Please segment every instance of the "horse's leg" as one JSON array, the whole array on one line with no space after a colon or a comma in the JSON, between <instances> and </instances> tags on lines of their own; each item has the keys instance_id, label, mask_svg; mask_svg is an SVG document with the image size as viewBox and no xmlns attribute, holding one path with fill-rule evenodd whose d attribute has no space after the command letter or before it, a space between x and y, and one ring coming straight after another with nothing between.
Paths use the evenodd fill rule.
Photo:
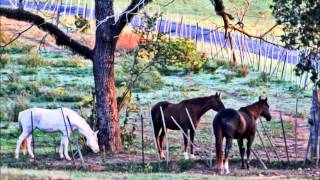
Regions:
<instances>
[{"instance_id":1,"label":"horse's leg","mask_svg":"<svg viewBox=\"0 0 320 180\"><path fill-rule=\"evenodd\" d=\"M223 136L222 132L220 128L214 128L215 139L216 153L215 169L218 174L223 174L223 148L222 150L223 146Z\"/></svg>"},{"instance_id":2,"label":"horse's leg","mask_svg":"<svg viewBox=\"0 0 320 180\"><path fill-rule=\"evenodd\" d=\"M59 155L61 159L64 159L64 153L63 155L64 147L64 138L62 137L61 139L59 151Z\"/></svg>"},{"instance_id":3,"label":"horse's leg","mask_svg":"<svg viewBox=\"0 0 320 180\"><path fill-rule=\"evenodd\" d=\"M164 137L166 133L163 127L161 130L161 133L159 139L159 145L160 155L160 159L165 159L165 156L163 151Z\"/></svg>"},{"instance_id":4,"label":"horse's leg","mask_svg":"<svg viewBox=\"0 0 320 180\"><path fill-rule=\"evenodd\" d=\"M228 155L232 147L232 138L228 137L227 139L226 137L226 142L225 153L224 166L225 174L228 174L230 172L229 169L229 167L228 160L229 162Z\"/></svg>"},{"instance_id":5,"label":"horse's leg","mask_svg":"<svg viewBox=\"0 0 320 180\"><path fill-rule=\"evenodd\" d=\"M192 144L190 142L190 153L191 151L190 157L191 159L195 159L194 151L193 147L194 149L193 145L194 143L194 139L195 133L193 129L190 129L190 137Z\"/></svg>"},{"instance_id":6,"label":"horse's leg","mask_svg":"<svg viewBox=\"0 0 320 180\"><path fill-rule=\"evenodd\" d=\"M188 152L187 153L188 140L186 136L188 136L188 130L187 129L183 129L183 130L185 134L185 136L183 133L184 141L184 159L189 159Z\"/></svg>"},{"instance_id":7,"label":"horse's leg","mask_svg":"<svg viewBox=\"0 0 320 180\"><path fill-rule=\"evenodd\" d=\"M63 141L64 147L64 155L67 161L68 159L70 162L71 159L69 155L68 154L68 149L69 141L68 136L63 136L63 139L64 143Z\"/></svg>"},{"instance_id":8,"label":"horse's leg","mask_svg":"<svg viewBox=\"0 0 320 180\"><path fill-rule=\"evenodd\" d=\"M160 128L159 128L154 125L154 137L155 135L156 144L159 155L161 155L161 151L160 147L159 136Z\"/></svg>"},{"instance_id":9,"label":"horse's leg","mask_svg":"<svg viewBox=\"0 0 320 180\"><path fill-rule=\"evenodd\" d=\"M15 159L19 159L19 152L21 144L27 137L29 134L29 132L25 131L24 130L20 136L19 136L16 147L15 155Z\"/></svg>"},{"instance_id":10,"label":"horse's leg","mask_svg":"<svg viewBox=\"0 0 320 180\"><path fill-rule=\"evenodd\" d=\"M241 159L241 168L244 169L244 157L245 149L243 145L243 139L238 139L238 143Z\"/></svg>"},{"instance_id":11,"label":"horse's leg","mask_svg":"<svg viewBox=\"0 0 320 180\"><path fill-rule=\"evenodd\" d=\"M32 140L32 135L29 135L27 138L27 145L29 157L30 156L33 160L34 156L33 151L31 146Z\"/></svg>"},{"instance_id":12,"label":"horse's leg","mask_svg":"<svg viewBox=\"0 0 320 180\"><path fill-rule=\"evenodd\" d=\"M252 135L248 137L247 140L248 141L247 144L247 159L246 161L247 169L251 168L249 167L250 157L251 147L255 136L253 135L252 137Z\"/></svg>"}]
</instances>

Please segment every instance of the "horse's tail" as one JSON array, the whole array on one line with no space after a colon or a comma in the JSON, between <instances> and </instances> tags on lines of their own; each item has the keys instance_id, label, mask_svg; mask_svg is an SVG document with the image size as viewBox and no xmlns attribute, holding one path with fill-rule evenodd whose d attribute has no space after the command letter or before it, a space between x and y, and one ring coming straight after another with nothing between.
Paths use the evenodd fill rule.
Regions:
<instances>
[{"instance_id":1,"label":"horse's tail","mask_svg":"<svg viewBox=\"0 0 320 180\"><path fill-rule=\"evenodd\" d=\"M23 154L26 154L27 144L27 138L25 138L22 142L21 147ZM23 130L22 126L21 121L22 116L21 111L18 116L18 123L21 131L23 131Z\"/></svg>"},{"instance_id":2,"label":"horse's tail","mask_svg":"<svg viewBox=\"0 0 320 180\"><path fill-rule=\"evenodd\" d=\"M27 145L28 141L27 143L27 138L25 138L22 142L21 147L23 154L26 154Z\"/></svg>"},{"instance_id":3,"label":"horse's tail","mask_svg":"<svg viewBox=\"0 0 320 180\"><path fill-rule=\"evenodd\" d=\"M160 108L161 106L163 111L168 107L169 103L170 102L164 101L162 102L160 102L154 105L151 110L151 115L154 127L155 132L156 134L157 128L161 127L164 128L162 124L162 120ZM164 129L163 130L165 133Z\"/></svg>"},{"instance_id":4,"label":"horse's tail","mask_svg":"<svg viewBox=\"0 0 320 180\"><path fill-rule=\"evenodd\" d=\"M213 124L214 133L215 137L216 154L216 160L215 164L216 170L220 171L223 165L223 134L221 126L219 123L220 122L214 122L218 119L215 119Z\"/></svg>"}]
</instances>

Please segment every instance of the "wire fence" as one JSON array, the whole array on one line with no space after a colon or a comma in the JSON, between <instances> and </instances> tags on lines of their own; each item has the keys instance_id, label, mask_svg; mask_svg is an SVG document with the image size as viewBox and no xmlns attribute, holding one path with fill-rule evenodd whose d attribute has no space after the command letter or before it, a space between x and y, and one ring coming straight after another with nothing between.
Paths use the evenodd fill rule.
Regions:
<instances>
[{"instance_id":1,"label":"wire fence","mask_svg":"<svg viewBox=\"0 0 320 180\"><path fill-rule=\"evenodd\" d=\"M233 31L229 33L234 42L233 48L228 37L225 37L225 32L217 27L213 27L209 28L201 25L201 23L192 24L186 17L177 15L176 16L167 14L163 19L158 20L156 24L158 31L172 37L187 38L192 39L195 43L198 50L213 58L220 58L232 60L233 53L239 63L249 66L258 71L267 73L271 76L285 81L289 81L297 85L302 88L311 87L310 74L307 72L297 77L295 71L295 66L299 61L299 50L290 50L276 44L280 44L277 36L273 34L268 34L264 37L269 41L276 42L273 44L263 41L260 39L250 38L242 34ZM27 9L37 10L47 12L56 13L62 16L82 16L88 19L95 20L94 4L94 0L87 0L83 1L77 0L66 0L62 1L58 0L37 1L31 0L25 0L23 6ZM137 14L129 24L132 27L139 27L143 25L141 18ZM0 4L2 6L18 7L18 0L2 0ZM120 10L115 10L115 20L120 16ZM150 14L150 9L146 8L147 13ZM90 26L93 33L94 31L94 26ZM257 32L256 34L261 34L261 32ZM320 69L319 65L315 66Z\"/></svg>"}]
</instances>

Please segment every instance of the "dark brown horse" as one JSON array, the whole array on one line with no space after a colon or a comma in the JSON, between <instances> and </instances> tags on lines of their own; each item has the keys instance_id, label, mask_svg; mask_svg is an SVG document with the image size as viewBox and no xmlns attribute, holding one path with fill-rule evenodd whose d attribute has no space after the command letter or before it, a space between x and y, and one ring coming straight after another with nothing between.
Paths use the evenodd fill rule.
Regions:
<instances>
[{"instance_id":1,"label":"dark brown horse","mask_svg":"<svg viewBox=\"0 0 320 180\"><path fill-rule=\"evenodd\" d=\"M263 100L260 96L258 101L246 107L241 107L238 111L233 109L225 109L219 112L215 117L213 121L213 125L216 143L216 164L215 162L216 171L220 174L225 174L229 173L228 160L228 155L231 148L233 139L238 139L238 143L240 151L241 158L242 164L242 168L244 168L244 155L245 149L243 146L243 140L247 138L247 158L246 165L249 169L249 163L251 146L253 142L255 136L256 130L256 119L260 116L264 117L267 121L271 121L271 116L269 110L269 106L267 102L267 98ZM226 138L225 155L223 162L223 140L224 136Z\"/></svg>"},{"instance_id":2,"label":"dark brown horse","mask_svg":"<svg viewBox=\"0 0 320 180\"><path fill-rule=\"evenodd\" d=\"M193 143L194 139L194 135L195 133L189 119L187 114L186 109L187 108L190 114L192 120L195 127L196 128L200 120L201 116L211 109L218 111L224 109L224 106L220 98L220 94L216 93L215 95L205 97L201 97L192 99L184 100L177 104L174 104L167 101L163 101L158 103L152 107L151 111L152 119L154 127L154 131L158 149L161 159L165 158L163 151L163 147L164 137L166 133L166 130L164 130L160 108L161 106L164 114L165 124L167 129L175 130L179 130L179 127L175 124L171 118L171 115L183 130L186 135L188 135L188 130L190 130L190 138ZM185 144L184 152L185 158L188 159L187 148L188 143L188 139L184 135L184 146ZM191 144L191 155L194 159L193 151L193 147ZM161 129L161 134L159 133Z\"/></svg>"}]
</instances>

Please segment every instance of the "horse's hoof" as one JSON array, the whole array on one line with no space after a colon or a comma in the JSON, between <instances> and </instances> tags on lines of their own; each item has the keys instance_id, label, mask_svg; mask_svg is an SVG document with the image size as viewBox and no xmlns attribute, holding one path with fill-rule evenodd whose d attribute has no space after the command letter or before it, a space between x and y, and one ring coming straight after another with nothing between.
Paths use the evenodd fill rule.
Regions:
<instances>
[{"instance_id":1,"label":"horse's hoof","mask_svg":"<svg viewBox=\"0 0 320 180\"><path fill-rule=\"evenodd\" d=\"M219 175L224 175L224 169L216 169L216 173Z\"/></svg>"},{"instance_id":2,"label":"horse's hoof","mask_svg":"<svg viewBox=\"0 0 320 180\"><path fill-rule=\"evenodd\" d=\"M19 157L17 156L14 157L16 158L14 159L19 160Z\"/></svg>"},{"instance_id":3,"label":"horse's hoof","mask_svg":"<svg viewBox=\"0 0 320 180\"><path fill-rule=\"evenodd\" d=\"M224 169L224 173L225 175L230 173L229 169Z\"/></svg>"},{"instance_id":4,"label":"horse's hoof","mask_svg":"<svg viewBox=\"0 0 320 180\"><path fill-rule=\"evenodd\" d=\"M196 156L193 154L191 154L190 157L190 159L196 159Z\"/></svg>"},{"instance_id":5,"label":"horse's hoof","mask_svg":"<svg viewBox=\"0 0 320 180\"><path fill-rule=\"evenodd\" d=\"M187 152L184 152L184 159L187 160L189 159L189 156Z\"/></svg>"},{"instance_id":6,"label":"horse's hoof","mask_svg":"<svg viewBox=\"0 0 320 180\"><path fill-rule=\"evenodd\" d=\"M66 157L66 159L67 161L71 161L71 158L70 157Z\"/></svg>"}]
</instances>

